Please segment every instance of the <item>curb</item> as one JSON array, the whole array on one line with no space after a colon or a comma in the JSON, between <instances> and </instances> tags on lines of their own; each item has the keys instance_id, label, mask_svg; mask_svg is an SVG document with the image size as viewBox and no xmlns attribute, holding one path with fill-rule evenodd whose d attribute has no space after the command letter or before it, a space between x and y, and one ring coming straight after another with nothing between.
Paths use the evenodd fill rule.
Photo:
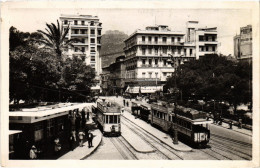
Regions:
<instances>
[{"instance_id":1,"label":"curb","mask_svg":"<svg viewBox=\"0 0 260 168\"><path fill-rule=\"evenodd\" d=\"M133 148L136 152L143 153L151 153L155 152L155 150L149 151L141 151L137 149L127 140L126 139L123 135L120 136Z\"/></svg>"},{"instance_id":2,"label":"curb","mask_svg":"<svg viewBox=\"0 0 260 168\"><path fill-rule=\"evenodd\" d=\"M79 160L84 160L85 159L91 155L97 150L100 145L102 141L103 136L101 132L100 131L101 135L101 139L99 143L98 144L95 149L88 154Z\"/></svg>"}]
</instances>

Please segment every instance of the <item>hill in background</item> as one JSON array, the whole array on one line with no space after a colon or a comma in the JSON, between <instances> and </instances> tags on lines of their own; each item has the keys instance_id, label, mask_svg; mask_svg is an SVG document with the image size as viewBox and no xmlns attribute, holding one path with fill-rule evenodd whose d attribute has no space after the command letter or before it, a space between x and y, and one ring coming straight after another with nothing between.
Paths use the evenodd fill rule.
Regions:
<instances>
[{"instance_id":1,"label":"hill in background","mask_svg":"<svg viewBox=\"0 0 260 168\"><path fill-rule=\"evenodd\" d=\"M108 66L115 61L116 57L123 55L124 55L124 51L123 48L125 47L124 40L128 38L128 35L123 32L121 32L117 30L108 30L103 36L102 34L101 43L101 49L100 54L102 61L102 67Z\"/></svg>"}]
</instances>

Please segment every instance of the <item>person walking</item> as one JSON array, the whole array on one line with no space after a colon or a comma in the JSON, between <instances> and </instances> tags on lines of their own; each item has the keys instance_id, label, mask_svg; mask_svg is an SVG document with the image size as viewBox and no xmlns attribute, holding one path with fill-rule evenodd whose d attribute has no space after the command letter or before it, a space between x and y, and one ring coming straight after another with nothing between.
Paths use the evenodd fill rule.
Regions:
<instances>
[{"instance_id":1,"label":"person walking","mask_svg":"<svg viewBox=\"0 0 260 168\"><path fill-rule=\"evenodd\" d=\"M89 120L89 116L90 112L88 108L87 109L87 120Z\"/></svg>"},{"instance_id":2,"label":"person walking","mask_svg":"<svg viewBox=\"0 0 260 168\"><path fill-rule=\"evenodd\" d=\"M79 137L79 146L82 147L83 147L83 141L85 134L81 129L78 135Z\"/></svg>"},{"instance_id":3,"label":"person walking","mask_svg":"<svg viewBox=\"0 0 260 168\"><path fill-rule=\"evenodd\" d=\"M88 145L89 149L91 147L93 147L92 141L93 139L93 135L89 130L88 137Z\"/></svg>"},{"instance_id":4,"label":"person walking","mask_svg":"<svg viewBox=\"0 0 260 168\"><path fill-rule=\"evenodd\" d=\"M127 108L129 105L128 101L127 100L126 102Z\"/></svg>"},{"instance_id":5,"label":"person walking","mask_svg":"<svg viewBox=\"0 0 260 168\"><path fill-rule=\"evenodd\" d=\"M123 104L125 107L125 99L123 99Z\"/></svg>"},{"instance_id":6,"label":"person walking","mask_svg":"<svg viewBox=\"0 0 260 168\"><path fill-rule=\"evenodd\" d=\"M30 150L29 156L31 160L33 160L37 159L37 152L38 154L37 148L33 145Z\"/></svg>"}]
</instances>

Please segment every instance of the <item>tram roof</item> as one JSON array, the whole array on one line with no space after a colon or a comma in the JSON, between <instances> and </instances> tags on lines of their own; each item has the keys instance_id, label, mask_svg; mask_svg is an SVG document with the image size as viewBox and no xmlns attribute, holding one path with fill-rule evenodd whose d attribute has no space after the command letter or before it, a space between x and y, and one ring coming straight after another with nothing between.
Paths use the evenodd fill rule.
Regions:
<instances>
[{"instance_id":1,"label":"tram roof","mask_svg":"<svg viewBox=\"0 0 260 168\"><path fill-rule=\"evenodd\" d=\"M135 100L133 100L132 103L135 103L139 105L139 106L143 106L149 108L151 108L151 104L150 104L146 102Z\"/></svg>"},{"instance_id":2,"label":"tram roof","mask_svg":"<svg viewBox=\"0 0 260 168\"><path fill-rule=\"evenodd\" d=\"M188 108L181 106L177 106L176 111L178 115L180 115L184 116L193 120L200 119L205 119L207 117L206 114L206 113L190 108Z\"/></svg>"},{"instance_id":3,"label":"tram roof","mask_svg":"<svg viewBox=\"0 0 260 168\"><path fill-rule=\"evenodd\" d=\"M71 110L84 108L85 107L94 103L60 103L60 104L48 106L42 106L35 108L25 108L20 111L13 111L9 112L9 116L19 116L30 117L32 116L37 117L41 117L49 115L54 115L54 114L67 112Z\"/></svg>"}]
</instances>

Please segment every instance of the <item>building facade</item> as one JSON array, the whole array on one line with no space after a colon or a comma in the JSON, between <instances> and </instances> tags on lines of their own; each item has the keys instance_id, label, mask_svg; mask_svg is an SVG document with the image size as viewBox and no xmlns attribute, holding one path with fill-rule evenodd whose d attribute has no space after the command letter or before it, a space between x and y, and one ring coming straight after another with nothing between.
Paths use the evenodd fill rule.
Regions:
<instances>
[{"instance_id":1,"label":"building facade","mask_svg":"<svg viewBox=\"0 0 260 168\"><path fill-rule=\"evenodd\" d=\"M186 54L193 54L192 51L194 51L194 56L195 54L196 59L198 59L206 54L216 54L217 52L218 47L217 34L217 27L209 28L199 28L199 22L197 21L188 21L186 24L186 38L185 42Z\"/></svg>"},{"instance_id":2,"label":"building facade","mask_svg":"<svg viewBox=\"0 0 260 168\"><path fill-rule=\"evenodd\" d=\"M126 56L122 55L118 57L117 57L114 63L110 64L110 65L103 68L103 71L101 75L102 82L101 83L102 93L105 95L116 95L114 94L122 95L122 94L125 89L125 66L124 61L125 57Z\"/></svg>"},{"instance_id":3,"label":"building facade","mask_svg":"<svg viewBox=\"0 0 260 168\"><path fill-rule=\"evenodd\" d=\"M68 39L77 39L78 41L79 42L73 44L74 46L73 48L69 48L67 53L69 57L75 56L80 57L84 57L86 64L91 66L91 67L95 69L97 76L99 76L102 71L101 66L101 59L99 54L100 54L101 43L100 42L101 38L102 24L97 16L87 15L61 15L60 18L61 21L64 29L68 26L70 27L69 34L65 37Z\"/></svg>"},{"instance_id":4,"label":"building facade","mask_svg":"<svg viewBox=\"0 0 260 168\"><path fill-rule=\"evenodd\" d=\"M240 29L240 34L235 36L234 37L234 54L237 59L241 61L252 61L252 26L250 25L246 25L248 26L242 27Z\"/></svg>"}]
</instances>

